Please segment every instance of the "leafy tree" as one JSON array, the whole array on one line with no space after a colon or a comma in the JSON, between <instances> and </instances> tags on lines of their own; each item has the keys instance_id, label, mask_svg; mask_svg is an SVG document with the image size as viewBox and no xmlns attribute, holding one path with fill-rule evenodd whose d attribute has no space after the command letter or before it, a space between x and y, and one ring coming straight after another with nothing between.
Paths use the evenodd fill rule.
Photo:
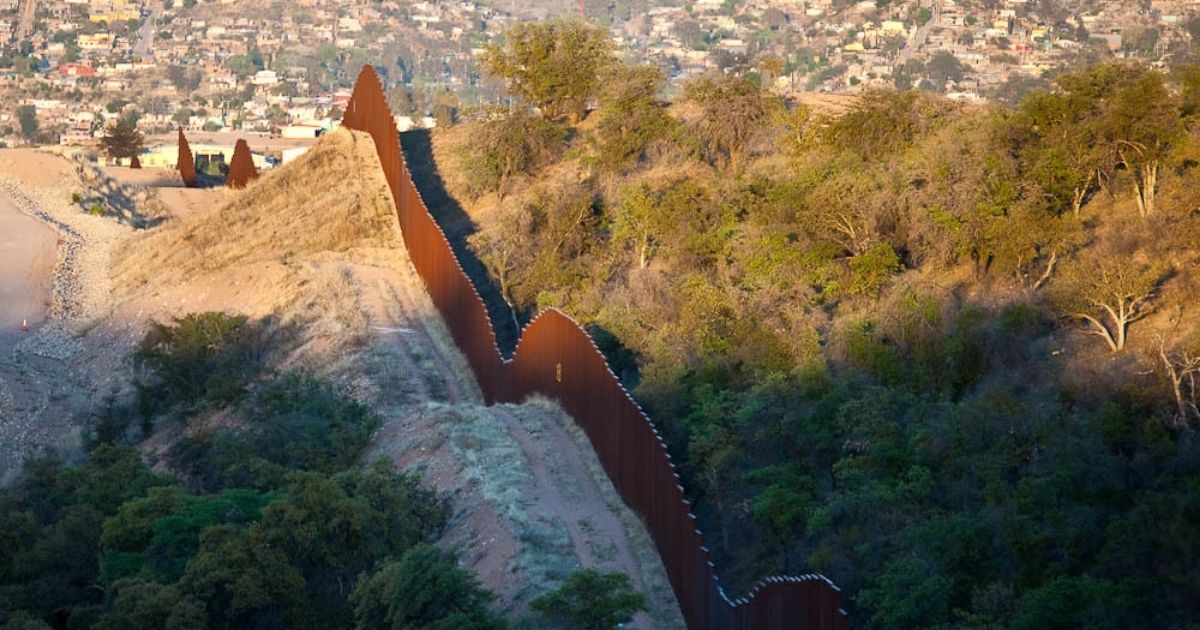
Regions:
<instances>
[{"instance_id":1,"label":"leafy tree","mask_svg":"<svg viewBox=\"0 0 1200 630\"><path fill-rule=\"evenodd\" d=\"M229 403L242 396L259 363L259 344L254 327L248 325L245 316L232 316L222 313L202 313L174 319L172 324L154 323L136 354L137 361L152 372L153 380L148 384L143 384L139 391L143 411L148 413L182 404L189 407Z\"/></svg>"},{"instance_id":2,"label":"leafy tree","mask_svg":"<svg viewBox=\"0 0 1200 630\"><path fill-rule=\"evenodd\" d=\"M134 580L129 580L113 584L111 610L101 616L99 620L93 627L97 630L156 630L160 629L181 630L206 630L208 626L203 603L195 598L182 594L177 586Z\"/></svg>"},{"instance_id":3,"label":"leafy tree","mask_svg":"<svg viewBox=\"0 0 1200 630\"><path fill-rule=\"evenodd\" d=\"M115 513L124 502L143 495L151 488L167 485L170 481L149 472L133 448L102 445L93 450L82 467L71 468L54 459L39 459L27 463L24 477L16 487L0 495L0 520L4 533L0 535L6 553L0 554L0 592L4 593L6 610L26 610L43 619L56 618L61 621L76 614L85 615L102 601L103 590L96 588L101 545L101 525L106 517Z\"/></svg>"},{"instance_id":4,"label":"leafy tree","mask_svg":"<svg viewBox=\"0 0 1200 630\"><path fill-rule=\"evenodd\" d=\"M939 91L943 89L947 82L960 82L964 78L965 68L958 59L952 53L943 50L932 55L926 65L926 71L931 82L937 87Z\"/></svg>"},{"instance_id":5,"label":"leafy tree","mask_svg":"<svg viewBox=\"0 0 1200 630\"><path fill-rule=\"evenodd\" d=\"M1007 106L1017 106L1029 94L1036 91L1049 89L1051 85L1047 80L1040 77L1034 77L1020 73L1014 73L999 86L993 95L994 99Z\"/></svg>"},{"instance_id":6,"label":"leafy tree","mask_svg":"<svg viewBox=\"0 0 1200 630\"><path fill-rule=\"evenodd\" d=\"M16 113L20 127L20 131L23 138L28 141L33 141L36 137L39 130L39 125L36 108L32 105L22 105L17 108Z\"/></svg>"},{"instance_id":7,"label":"leafy tree","mask_svg":"<svg viewBox=\"0 0 1200 630\"><path fill-rule=\"evenodd\" d=\"M1058 85L1071 96L1082 99L1091 108L1090 127L1095 136L1094 143L1106 152L1109 168L1121 167L1133 173L1135 198L1142 218L1154 214L1160 169L1176 144L1180 141L1183 128L1179 115L1178 103L1168 89L1163 75L1135 64L1111 62L1057 78Z\"/></svg>"},{"instance_id":8,"label":"leafy tree","mask_svg":"<svg viewBox=\"0 0 1200 630\"><path fill-rule=\"evenodd\" d=\"M144 144L144 138L141 132L133 125L118 123L107 127L101 141L101 147L111 158L132 158L140 153Z\"/></svg>"},{"instance_id":9,"label":"leafy tree","mask_svg":"<svg viewBox=\"0 0 1200 630\"><path fill-rule=\"evenodd\" d=\"M767 96L755 85L743 78L722 75L701 77L685 85L685 98L702 108L703 114L697 127L703 146L704 153L711 162L722 165L735 173L739 171L755 138L763 132L778 104L776 100Z\"/></svg>"},{"instance_id":10,"label":"leafy tree","mask_svg":"<svg viewBox=\"0 0 1200 630\"><path fill-rule=\"evenodd\" d=\"M888 243L878 243L856 256L849 262L852 275L852 279L849 289L852 294L861 294L876 295L892 277L902 270L899 257L893 248Z\"/></svg>"},{"instance_id":11,"label":"leafy tree","mask_svg":"<svg viewBox=\"0 0 1200 630\"><path fill-rule=\"evenodd\" d=\"M632 244L639 269L645 269L653 256L659 238L660 230L665 222L660 220L665 214L656 207L656 200L649 188L644 186L625 190L613 226L614 239Z\"/></svg>"},{"instance_id":12,"label":"leafy tree","mask_svg":"<svg viewBox=\"0 0 1200 630\"><path fill-rule=\"evenodd\" d=\"M564 627L591 630L610 630L630 620L634 613L646 610L645 597L633 589L629 577L621 573L602 573L589 568L571 573L559 589L535 598L530 604L531 609L541 612Z\"/></svg>"},{"instance_id":13,"label":"leafy tree","mask_svg":"<svg viewBox=\"0 0 1200 630\"><path fill-rule=\"evenodd\" d=\"M747 481L766 484L761 493L755 498L750 507L753 516L756 520L764 523L778 545L785 547L810 515L814 501L815 480L802 474L794 467L776 465L757 469L747 473Z\"/></svg>"},{"instance_id":14,"label":"leafy tree","mask_svg":"<svg viewBox=\"0 0 1200 630\"><path fill-rule=\"evenodd\" d=\"M233 72L240 78L245 78L254 74L261 69L250 55L242 54L229 56L225 63L225 67Z\"/></svg>"},{"instance_id":15,"label":"leafy tree","mask_svg":"<svg viewBox=\"0 0 1200 630\"><path fill-rule=\"evenodd\" d=\"M829 123L822 134L825 141L834 148L853 152L864 160L883 160L895 155L929 132L948 117L954 108L946 103L931 96L915 92L897 92L875 91L866 94L847 112Z\"/></svg>"},{"instance_id":16,"label":"leafy tree","mask_svg":"<svg viewBox=\"0 0 1200 630\"><path fill-rule=\"evenodd\" d=\"M563 126L536 116L524 109L516 109L500 115L495 119L477 122L472 140L460 149L464 159L464 169L471 174L470 188L476 195L496 190L502 197L507 193L511 180L518 175L531 174L543 167L560 154L564 147L567 132Z\"/></svg>"},{"instance_id":17,"label":"leafy tree","mask_svg":"<svg viewBox=\"0 0 1200 630\"><path fill-rule=\"evenodd\" d=\"M458 567L454 556L430 545L422 544L410 548L399 560L382 565L377 572L361 581L351 597L355 608L356 627L362 630L400 630L421 628L479 630L503 628L505 624L491 615L486 607L491 595L479 587L474 576Z\"/></svg>"},{"instance_id":18,"label":"leafy tree","mask_svg":"<svg viewBox=\"0 0 1200 630\"><path fill-rule=\"evenodd\" d=\"M200 535L206 528L222 524L246 524L258 521L265 506L273 496L250 490L230 490L218 494L198 497L175 488L153 488L144 498L127 501L116 514L104 522L101 542L104 552L101 561L102 578L108 583L127 577L152 579L160 583L172 583L182 577L187 562L197 553Z\"/></svg>"},{"instance_id":19,"label":"leafy tree","mask_svg":"<svg viewBox=\"0 0 1200 630\"><path fill-rule=\"evenodd\" d=\"M1022 101L1015 124L1018 133L1027 136L1018 140L1021 144L1022 167L1030 179L1037 183L1043 192L1051 196L1063 207L1071 207L1073 215L1078 216L1084 202L1108 174L1105 162L1107 156L1092 125L1086 101L1059 93L1034 92Z\"/></svg>"},{"instance_id":20,"label":"leafy tree","mask_svg":"<svg viewBox=\"0 0 1200 630\"><path fill-rule=\"evenodd\" d=\"M183 594L205 602L210 628L274 627L308 627L311 614L304 597L305 583L302 573L291 563L284 550L272 545L264 531L259 528L242 529L230 524L207 528L200 537L198 552L188 564L185 574L179 584Z\"/></svg>"},{"instance_id":21,"label":"leafy tree","mask_svg":"<svg viewBox=\"0 0 1200 630\"><path fill-rule=\"evenodd\" d=\"M492 42L481 59L488 72L504 80L510 93L517 95L539 109L546 118L554 120L569 116L576 122L583 118L588 99L595 93L603 70L614 62L609 32L603 28L576 21L552 20L544 22L520 24L506 31L503 44Z\"/></svg>"},{"instance_id":22,"label":"leafy tree","mask_svg":"<svg viewBox=\"0 0 1200 630\"><path fill-rule=\"evenodd\" d=\"M1028 629L1050 627L1119 627L1138 624L1128 613L1130 605L1128 592L1123 592L1122 585L1085 576L1061 576L1026 594L1021 600L1011 627L1021 629Z\"/></svg>"},{"instance_id":23,"label":"leafy tree","mask_svg":"<svg viewBox=\"0 0 1200 630\"><path fill-rule=\"evenodd\" d=\"M1118 91L1112 98L1101 128L1101 134L1109 143L1122 165L1134 173L1135 195L1139 211L1143 218L1155 213L1159 172L1163 161L1168 158L1170 151L1184 133L1175 104L1162 75L1150 71L1135 83Z\"/></svg>"},{"instance_id":24,"label":"leafy tree","mask_svg":"<svg viewBox=\"0 0 1200 630\"><path fill-rule=\"evenodd\" d=\"M600 109L597 113L599 120L595 139L598 165L606 171L615 172L633 165L641 159L649 145L656 140L665 138L672 128L673 120L655 100L656 95L663 85L664 77L659 69L647 66L634 67L622 67L609 73L605 81L606 86Z\"/></svg>"}]
</instances>

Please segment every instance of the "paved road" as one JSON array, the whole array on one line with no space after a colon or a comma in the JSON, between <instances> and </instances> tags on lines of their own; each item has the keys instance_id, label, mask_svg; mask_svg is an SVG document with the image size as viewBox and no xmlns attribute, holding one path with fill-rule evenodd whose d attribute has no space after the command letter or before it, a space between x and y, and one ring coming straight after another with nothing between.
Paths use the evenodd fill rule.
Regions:
<instances>
[{"instance_id":1,"label":"paved road","mask_svg":"<svg viewBox=\"0 0 1200 630\"><path fill-rule=\"evenodd\" d=\"M8 353L23 334L20 329L24 319L33 327L45 320L52 293L53 272L56 259L57 236L49 227L21 212L6 198L0 197L0 353Z\"/></svg>"},{"instance_id":2,"label":"paved road","mask_svg":"<svg viewBox=\"0 0 1200 630\"><path fill-rule=\"evenodd\" d=\"M29 37L32 32L36 17L37 0L21 0L19 9L18 22L14 34L14 41L18 42Z\"/></svg>"},{"instance_id":3,"label":"paved road","mask_svg":"<svg viewBox=\"0 0 1200 630\"><path fill-rule=\"evenodd\" d=\"M941 2L935 2L932 11L932 18L914 32L912 37L903 49L899 53L897 67L902 66L908 62L916 51L925 44L930 33L940 22Z\"/></svg>"},{"instance_id":4,"label":"paved road","mask_svg":"<svg viewBox=\"0 0 1200 630\"><path fill-rule=\"evenodd\" d=\"M139 30L137 40L134 46L134 55L143 58L154 58L153 46L156 33L158 16L163 9L162 2L154 2L150 4L150 15L144 18L142 25Z\"/></svg>"}]
</instances>

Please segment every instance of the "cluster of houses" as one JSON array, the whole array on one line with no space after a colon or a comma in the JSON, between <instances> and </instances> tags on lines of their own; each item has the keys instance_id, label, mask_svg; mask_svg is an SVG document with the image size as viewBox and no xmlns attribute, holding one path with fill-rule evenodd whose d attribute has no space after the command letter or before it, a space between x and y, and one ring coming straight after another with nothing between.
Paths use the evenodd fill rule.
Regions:
<instances>
[{"instance_id":1,"label":"cluster of houses","mask_svg":"<svg viewBox=\"0 0 1200 630\"><path fill-rule=\"evenodd\" d=\"M853 93L875 88L920 86L949 94L953 98L984 100L1012 78L1043 77L1085 55L1141 58L1164 64L1172 51L1190 47L1189 23L1200 11L1198 0L1106 0L1041 3L1030 0L972 2L968 0L846 1L830 0L747 0L743 2L696 0L688 5L655 7L626 27L624 34L647 58L668 66L676 77L711 71L739 63L748 68L761 68L763 59L778 59L777 70L762 73L779 93L818 91ZM936 58L935 71L928 71L928 64Z\"/></svg>"},{"instance_id":2,"label":"cluster of houses","mask_svg":"<svg viewBox=\"0 0 1200 630\"><path fill-rule=\"evenodd\" d=\"M330 0L39 0L28 37L17 37L28 0L0 0L0 94L0 143L18 141L17 108L34 106L44 143L50 135L61 144L95 143L107 121L135 115L139 127L151 132L175 128L213 131L237 129L292 138L312 138L333 126L348 100L354 77L351 70L366 62L405 58L403 81L454 90L473 80L473 58L484 42L503 31L513 18L469 0L447 3L385 1L368 3ZM427 111L407 111L398 121L403 128L433 124Z\"/></svg>"},{"instance_id":3,"label":"cluster of houses","mask_svg":"<svg viewBox=\"0 0 1200 630\"><path fill-rule=\"evenodd\" d=\"M484 46L525 15L509 0L0 0L0 142L20 142L17 107L35 107L42 142L93 143L108 120L132 115L144 129L239 130L288 137L313 137L332 126L349 98L354 69L366 62L378 63L389 84L416 93L398 104L401 127L432 124L430 93L449 89L479 101L499 97L498 86L482 81L476 60ZM632 58L663 67L673 83L704 71L755 72L767 87L784 94L807 91L854 92L886 86L921 87L964 99L985 99L1016 77L1042 77L1084 55L1139 56L1161 64L1189 45L1200 0L1060 0L1055 3L1012 0L647 0L648 9L618 16L615 3L592 0L539 0L546 12L575 16L579 9L611 25L615 43Z\"/></svg>"}]
</instances>

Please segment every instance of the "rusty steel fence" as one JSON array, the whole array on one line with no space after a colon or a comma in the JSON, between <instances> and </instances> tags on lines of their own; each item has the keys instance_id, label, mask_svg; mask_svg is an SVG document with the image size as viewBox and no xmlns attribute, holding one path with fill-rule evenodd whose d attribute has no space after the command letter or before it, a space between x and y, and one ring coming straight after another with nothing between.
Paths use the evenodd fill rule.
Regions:
<instances>
[{"instance_id":1,"label":"rusty steel fence","mask_svg":"<svg viewBox=\"0 0 1200 630\"><path fill-rule=\"evenodd\" d=\"M847 629L842 593L828 579L817 575L772 577L762 580L744 597L730 598L720 584L679 477L661 435L610 369L591 337L572 318L553 308L540 314L525 328L511 360L503 360L484 301L460 265L445 234L426 207L409 174L400 145L398 131L374 68L366 65L360 75L342 121L346 127L371 134L395 201L403 238L418 274L475 374L487 403L519 402L535 393L557 400L584 430L611 480L627 505L640 515L656 545L688 626L697 629Z\"/></svg>"},{"instance_id":2,"label":"rusty steel fence","mask_svg":"<svg viewBox=\"0 0 1200 630\"><path fill-rule=\"evenodd\" d=\"M253 157L246 139L239 139L236 143L230 164L226 182L227 187L235 189L245 188L249 182L258 178L259 174L253 162Z\"/></svg>"},{"instance_id":3,"label":"rusty steel fence","mask_svg":"<svg viewBox=\"0 0 1200 630\"><path fill-rule=\"evenodd\" d=\"M176 166L186 187L191 188L197 187L197 179L195 167L195 160L185 135L182 126L178 130L178 153Z\"/></svg>"}]
</instances>

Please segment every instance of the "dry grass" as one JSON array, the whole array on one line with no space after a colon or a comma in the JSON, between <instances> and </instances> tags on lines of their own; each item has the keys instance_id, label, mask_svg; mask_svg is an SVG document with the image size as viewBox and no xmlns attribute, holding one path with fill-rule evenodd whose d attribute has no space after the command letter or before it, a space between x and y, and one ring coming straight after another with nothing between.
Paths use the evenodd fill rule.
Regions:
<instances>
[{"instance_id":1,"label":"dry grass","mask_svg":"<svg viewBox=\"0 0 1200 630\"><path fill-rule=\"evenodd\" d=\"M170 285L216 270L263 261L289 262L326 252L346 252L357 248L396 247L398 242L392 202L372 143L366 135L339 129L325 136L306 156L261 179L241 193L231 194L220 208L190 223L174 223L132 244L114 257L114 284L118 291L130 292L148 285Z\"/></svg>"},{"instance_id":2,"label":"dry grass","mask_svg":"<svg viewBox=\"0 0 1200 630\"><path fill-rule=\"evenodd\" d=\"M647 599L650 617L655 628L673 629L685 627L675 595L658 551L642 519L625 504L602 465L583 429L555 402L540 396L533 396L517 409L524 410L521 416L522 422L541 414L543 422L553 422L564 428L577 445L585 467L597 485L606 504L620 520L628 536L631 552L638 567L644 595Z\"/></svg>"}]
</instances>

